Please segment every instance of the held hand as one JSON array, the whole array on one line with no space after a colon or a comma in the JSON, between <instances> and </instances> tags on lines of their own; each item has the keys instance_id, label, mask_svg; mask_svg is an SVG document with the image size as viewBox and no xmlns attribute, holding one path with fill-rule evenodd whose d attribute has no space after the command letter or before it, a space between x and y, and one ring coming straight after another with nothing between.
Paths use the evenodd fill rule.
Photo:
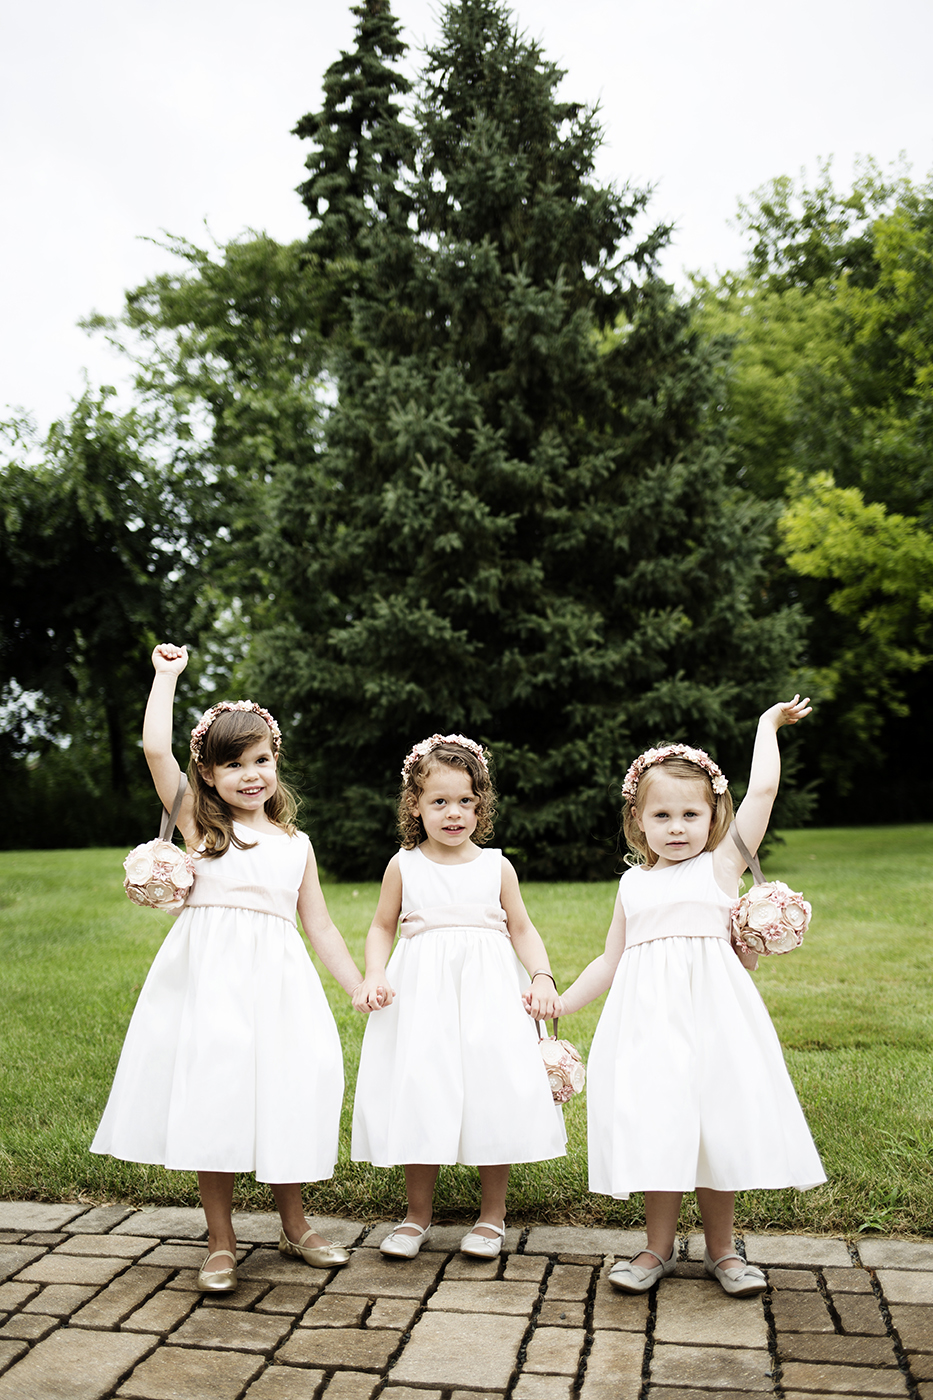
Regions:
<instances>
[{"instance_id":1,"label":"held hand","mask_svg":"<svg viewBox=\"0 0 933 1400\"><path fill-rule=\"evenodd\" d=\"M354 991L352 995L352 1002L354 1009L365 1015L386 1007L394 1000L395 994L384 975L380 978L376 977L367 977Z\"/></svg>"},{"instance_id":2,"label":"held hand","mask_svg":"<svg viewBox=\"0 0 933 1400\"><path fill-rule=\"evenodd\" d=\"M786 725L794 725L811 713L812 708L809 702L809 697L802 699L796 694L791 702L780 702L765 712L763 718L768 717L772 719L776 730Z\"/></svg>"},{"instance_id":3,"label":"held hand","mask_svg":"<svg viewBox=\"0 0 933 1400\"><path fill-rule=\"evenodd\" d=\"M538 1020L550 1019L560 1014L560 999L553 984L547 979L542 977L535 980L522 994L522 998L527 1014Z\"/></svg>"},{"instance_id":4,"label":"held hand","mask_svg":"<svg viewBox=\"0 0 933 1400\"><path fill-rule=\"evenodd\" d=\"M186 647L179 647L169 643L162 643L157 645L152 654L152 662L156 672L180 675L186 667L188 662L188 653Z\"/></svg>"}]
</instances>

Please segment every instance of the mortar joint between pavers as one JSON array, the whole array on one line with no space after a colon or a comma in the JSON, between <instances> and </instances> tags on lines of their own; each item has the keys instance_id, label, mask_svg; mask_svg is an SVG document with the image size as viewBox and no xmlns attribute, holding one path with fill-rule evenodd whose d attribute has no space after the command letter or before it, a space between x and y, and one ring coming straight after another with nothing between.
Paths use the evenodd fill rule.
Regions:
<instances>
[{"instance_id":1,"label":"mortar joint between pavers","mask_svg":"<svg viewBox=\"0 0 933 1400\"><path fill-rule=\"evenodd\" d=\"M773 1289L769 1277L769 1287L762 1296L763 1311L767 1327L768 1350L770 1363L770 1375L776 1396L783 1397L784 1393L782 1385L782 1370L777 1341L777 1329L774 1317L772 1305Z\"/></svg>"},{"instance_id":2,"label":"mortar joint between pavers","mask_svg":"<svg viewBox=\"0 0 933 1400\"><path fill-rule=\"evenodd\" d=\"M870 1278L874 1294L878 1302L880 1312L884 1321L888 1337L892 1341L899 1369L905 1378L911 1400L921 1400L919 1386L910 1369L908 1357L895 1326L881 1283L874 1270L868 1268L867 1272Z\"/></svg>"},{"instance_id":3,"label":"mortar joint between pavers","mask_svg":"<svg viewBox=\"0 0 933 1400\"><path fill-rule=\"evenodd\" d=\"M597 1288L603 1265L599 1265L592 1268L590 1282L584 1303L584 1321L585 1335L572 1388L574 1395L578 1394L582 1387L590 1353L595 1340L594 1313Z\"/></svg>"},{"instance_id":4,"label":"mortar joint between pavers","mask_svg":"<svg viewBox=\"0 0 933 1400\"><path fill-rule=\"evenodd\" d=\"M505 1400L510 1400L521 1375L527 1355L527 1349L536 1329L537 1321L546 1292L547 1282L556 1265L556 1255L548 1257L537 1295L532 1307L527 1325L516 1354L515 1365L505 1393Z\"/></svg>"},{"instance_id":5,"label":"mortar joint between pavers","mask_svg":"<svg viewBox=\"0 0 933 1400\"><path fill-rule=\"evenodd\" d=\"M643 1353L642 1370L642 1383L639 1393L639 1400L647 1400L650 1384L650 1371L654 1348L654 1337L657 1320L657 1310L659 1287L659 1281L653 1285L648 1294L648 1308L645 1329L645 1345Z\"/></svg>"},{"instance_id":6,"label":"mortar joint between pavers","mask_svg":"<svg viewBox=\"0 0 933 1400\"><path fill-rule=\"evenodd\" d=\"M818 1268L815 1272L817 1288L830 1315L835 1334L844 1335L844 1327L828 1286L822 1269Z\"/></svg>"},{"instance_id":7,"label":"mortar joint between pavers","mask_svg":"<svg viewBox=\"0 0 933 1400\"><path fill-rule=\"evenodd\" d=\"M526 1226L521 1231L518 1243L515 1250L516 1254L524 1254L525 1250L525 1246L530 1235L530 1227Z\"/></svg>"}]
</instances>

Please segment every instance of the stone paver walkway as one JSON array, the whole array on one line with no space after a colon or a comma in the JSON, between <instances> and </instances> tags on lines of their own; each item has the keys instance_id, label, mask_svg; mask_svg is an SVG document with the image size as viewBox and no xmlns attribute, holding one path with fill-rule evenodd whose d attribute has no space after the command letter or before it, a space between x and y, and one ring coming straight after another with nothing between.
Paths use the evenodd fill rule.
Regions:
<instances>
[{"instance_id":1,"label":"stone paver walkway","mask_svg":"<svg viewBox=\"0 0 933 1400\"><path fill-rule=\"evenodd\" d=\"M625 1231L543 1226L509 1230L498 1261L469 1261L456 1253L464 1226L434 1227L429 1246L413 1261L387 1261L376 1248L391 1226L366 1227L347 1220L317 1220L316 1227L339 1243L356 1247L349 1266L325 1274L277 1254L278 1218L262 1214L237 1216L241 1285L233 1296L200 1295L193 1283L205 1254L201 1211L0 1202L0 1400L370 1400L384 1390L386 1400L476 1400L477 1395L534 1400L697 1400L711 1394L742 1400L828 1396L933 1398L933 1244L869 1238L850 1245L840 1239L766 1235L745 1237L746 1252L769 1274L769 1293L746 1301L729 1299L702 1272L702 1239L683 1239L679 1271L645 1298L614 1294L605 1278L612 1258L638 1249L642 1236Z\"/></svg>"}]
</instances>

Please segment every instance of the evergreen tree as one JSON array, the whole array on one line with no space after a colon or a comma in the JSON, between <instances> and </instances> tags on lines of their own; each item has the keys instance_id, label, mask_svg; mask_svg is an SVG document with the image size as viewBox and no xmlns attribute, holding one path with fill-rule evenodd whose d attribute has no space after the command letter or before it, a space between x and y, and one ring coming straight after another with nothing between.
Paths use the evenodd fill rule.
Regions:
<instances>
[{"instance_id":1,"label":"evergreen tree","mask_svg":"<svg viewBox=\"0 0 933 1400\"><path fill-rule=\"evenodd\" d=\"M407 275L387 297L385 283L360 282L352 300L354 338L337 363L340 397L327 425L327 452L316 472L283 479L278 509L283 545L278 599L291 619L258 641L255 656L264 691L293 716L313 786L315 840L327 868L356 876L379 872L391 850L396 773L408 745L435 730L461 730L491 745L503 796L497 838L528 873L580 877L612 871L618 795L610 790L640 747L672 735L706 746L739 778L756 713L786 683L798 627L791 609L760 615L760 562L771 518L752 502L729 495L724 478L725 450L714 412L715 359L653 267L667 230L634 238L647 194L596 186L592 170L600 136L595 112L554 95L562 74L516 28L498 0L463 0L444 9L440 42L428 54L419 96L417 176L409 184L413 226L402 231L371 212L363 242L378 252L394 245Z\"/></svg>"},{"instance_id":2,"label":"evergreen tree","mask_svg":"<svg viewBox=\"0 0 933 1400\"><path fill-rule=\"evenodd\" d=\"M407 51L387 0L364 0L350 11L357 16L356 47L330 66L324 75L324 104L320 112L307 114L297 123L293 133L315 144L305 163L310 175L297 190L316 224L306 244L310 263L328 271L328 292L321 325L331 333L346 327L347 299L358 286L364 266L371 278L378 266L368 266L376 253L375 244L380 242L385 256L385 232L397 232L404 248L411 203L402 178L414 159L414 133L401 117L401 102L412 86L395 67ZM391 282L395 269L385 269Z\"/></svg>"}]
</instances>

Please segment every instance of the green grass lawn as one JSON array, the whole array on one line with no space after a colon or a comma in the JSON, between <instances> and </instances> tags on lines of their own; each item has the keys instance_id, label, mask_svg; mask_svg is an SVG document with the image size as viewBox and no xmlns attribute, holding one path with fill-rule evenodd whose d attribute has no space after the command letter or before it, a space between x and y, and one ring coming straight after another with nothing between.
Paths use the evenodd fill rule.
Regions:
<instances>
[{"instance_id":1,"label":"green grass lawn","mask_svg":"<svg viewBox=\"0 0 933 1400\"><path fill-rule=\"evenodd\" d=\"M738 1198L738 1225L750 1229L933 1234L933 844L931 827L792 831L766 862L766 874L803 890L814 906L814 924L799 952L765 961L755 976L784 1045L789 1067L825 1163L829 1182L812 1192L747 1192ZM135 998L170 920L128 904L121 887L123 851L0 852L0 1197L197 1203L194 1176L92 1156L87 1149L104 1103ZM571 1151L563 1161L514 1168L509 1218L624 1225L641 1221L641 1197L619 1203L586 1190L585 1103L579 1098L566 1108ZM613 884L528 884L523 891L563 987L601 947L615 897ZM314 1211L372 1217L398 1214L404 1201L401 1170L384 1171L349 1162L349 1092L341 1159L334 1180L308 1189ZM327 884L331 911L358 959L377 895L377 885ZM438 1194L439 1216L467 1219L478 1207L477 1175L468 1169L444 1168ZM326 973L324 979L343 1039L349 1087L354 1082L363 1025ZM596 1003L560 1027L584 1051L590 1044L601 1003ZM245 1207L270 1208L269 1192L245 1175L237 1180L238 1202Z\"/></svg>"}]
</instances>

